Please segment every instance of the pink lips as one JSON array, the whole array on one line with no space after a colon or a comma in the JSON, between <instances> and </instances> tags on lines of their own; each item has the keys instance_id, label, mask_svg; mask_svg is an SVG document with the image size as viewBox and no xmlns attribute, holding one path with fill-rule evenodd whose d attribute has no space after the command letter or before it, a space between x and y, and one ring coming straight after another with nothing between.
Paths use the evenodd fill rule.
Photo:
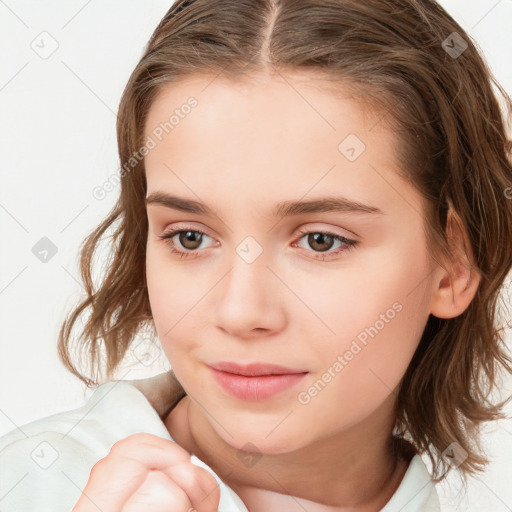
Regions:
<instances>
[{"instance_id":1,"label":"pink lips","mask_svg":"<svg viewBox=\"0 0 512 512\"><path fill-rule=\"evenodd\" d=\"M303 379L308 372L303 370L288 368L278 365L262 363L253 363L246 365L239 365L235 363L227 362L218 362L210 365L215 379L227 393L237 398L248 401L258 401L267 399L293 386Z\"/></svg>"}]
</instances>

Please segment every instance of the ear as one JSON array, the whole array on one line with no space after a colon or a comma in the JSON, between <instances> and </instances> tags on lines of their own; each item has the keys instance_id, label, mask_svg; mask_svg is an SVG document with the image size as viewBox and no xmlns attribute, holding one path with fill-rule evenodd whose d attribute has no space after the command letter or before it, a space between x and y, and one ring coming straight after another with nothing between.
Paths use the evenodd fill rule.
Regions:
<instances>
[{"instance_id":1,"label":"ear","mask_svg":"<svg viewBox=\"0 0 512 512\"><path fill-rule=\"evenodd\" d=\"M438 265L434 273L433 290L431 302L431 314L439 318L449 319L460 315L466 310L476 294L481 278L481 274L476 266L465 227L459 217L450 206L447 219L447 234L452 256L452 260L448 262L447 270Z\"/></svg>"}]
</instances>

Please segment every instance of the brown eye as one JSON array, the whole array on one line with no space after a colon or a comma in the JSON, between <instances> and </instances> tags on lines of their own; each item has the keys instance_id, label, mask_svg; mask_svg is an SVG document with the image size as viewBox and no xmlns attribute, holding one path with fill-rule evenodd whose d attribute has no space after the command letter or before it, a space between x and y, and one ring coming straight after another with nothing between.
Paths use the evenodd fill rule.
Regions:
<instances>
[{"instance_id":1,"label":"brown eye","mask_svg":"<svg viewBox=\"0 0 512 512\"><path fill-rule=\"evenodd\" d=\"M185 249L190 250L195 250L199 248L201 244L202 240L203 234L197 231L180 231L178 234L178 238L179 242Z\"/></svg>"},{"instance_id":2,"label":"brown eye","mask_svg":"<svg viewBox=\"0 0 512 512\"><path fill-rule=\"evenodd\" d=\"M201 251L199 249L205 237L208 238L212 238L202 232L197 230L175 229L157 237L162 240L169 246L172 253L179 255L182 258L192 258L198 256ZM178 243L173 239L178 238Z\"/></svg>"},{"instance_id":3,"label":"brown eye","mask_svg":"<svg viewBox=\"0 0 512 512\"><path fill-rule=\"evenodd\" d=\"M301 230L299 234L303 235L299 238L299 243L303 238L305 240L307 247L298 243L299 247L303 247L304 249L308 249L308 252L315 254L314 258L321 260L339 255L340 254L351 250L357 246L359 242L355 240L347 238L338 234L330 232ZM338 242L339 246L333 250L331 250L336 242Z\"/></svg>"},{"instance_id":4,"label":"brown eye","mask_svg":"<svg viewBox=\"0 0 512 512\"><path fill-rule=\"evenodd\" d=\"M308 244L314 249L322 252L328 250L332 247L334 242L334 238L328 234L319 232L320 233L309 233L307 240Z\"/></svg>"}]
</instances>

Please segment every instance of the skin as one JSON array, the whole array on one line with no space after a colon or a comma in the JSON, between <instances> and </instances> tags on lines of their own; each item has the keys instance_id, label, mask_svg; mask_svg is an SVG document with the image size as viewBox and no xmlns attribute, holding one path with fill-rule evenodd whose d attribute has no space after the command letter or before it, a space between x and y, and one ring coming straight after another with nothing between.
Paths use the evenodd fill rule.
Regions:
<instances>
[{"instance_id":1,"label":"skin","mask_svg":"<svg viewBox=\"0 0 512 512\"><path fill-rule=\"evenodd\" d=\"M172 438L211 466L251 510L374 511L383 507L395 492L407 468L409 457L393 458L388 444L394 423L397 388L416 349L430 313L447 319L463 313L475 294L480 277L463 265L454 279L431 256L422 229L424 205L420 194L396 173L395 137L382 118L348 96L331 92L310 75L296 73L234 82L222 77L197 76L165 87L153 102L145 125L146 136L192 95L199 103L145 158L148 195L159 190L209 204L218 216L186 213L155 204L148 205L147 284L156 329L169 362L187 394L164 420ZM206 364L218 361L269 362L310 372L299 384L267 400L251 403L228 396L217 384ZM280 201L318 198L331 195L344 197L380 208L384 214L318 213L282 218L272 216L272 207ZM351 360L306 404L300 403L297 395L311 387L347 351L357 336L391 310L395 312ZM197 256L180 259L159 236L173 228L206 232L195 244L175 234L177 249ZM349 161L337 148L348 134L355 134L367 147L355 161ZM298 231L302 227L310 234L328 230L359 242L349 250L342 242L328 238L319 245ZM250 235L264 251L250 264L236 253L237 246ZM255 464L246 464L240 456L250 443L259 458ZM455 240L462 245L465 233L454 230Z\"/></svg>"}]
</instances>

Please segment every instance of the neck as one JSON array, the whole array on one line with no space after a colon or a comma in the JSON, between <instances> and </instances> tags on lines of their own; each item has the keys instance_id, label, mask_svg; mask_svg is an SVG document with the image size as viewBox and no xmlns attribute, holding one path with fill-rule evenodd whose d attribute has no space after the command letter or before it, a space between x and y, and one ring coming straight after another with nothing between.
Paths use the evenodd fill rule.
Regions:
<instances>
[{"instance_id":1,"label":"neck","mask_svg":"<svg viewBox=\"0 0 512 512\"><path fill-rule=\"evenodd\" d=\"M288 453L276 454L244 454L224 441L215 431L197 406L186 396L167 419L166 424L175 441L210 466L217 475L239 495L251 512L259 509L265 500L279 509L278 502L293 496L298 510L303 510L298 502L303 501L308 511L323 510L336 510L367 511L380 510L389 500L397 488L414 453L410 451L402 454L397 452L392 443L392 431L394 424L394 396L393 392L382 406L359 424ZM292 509L286 504L287 511Z\"/></svg>"}]
</instances>

